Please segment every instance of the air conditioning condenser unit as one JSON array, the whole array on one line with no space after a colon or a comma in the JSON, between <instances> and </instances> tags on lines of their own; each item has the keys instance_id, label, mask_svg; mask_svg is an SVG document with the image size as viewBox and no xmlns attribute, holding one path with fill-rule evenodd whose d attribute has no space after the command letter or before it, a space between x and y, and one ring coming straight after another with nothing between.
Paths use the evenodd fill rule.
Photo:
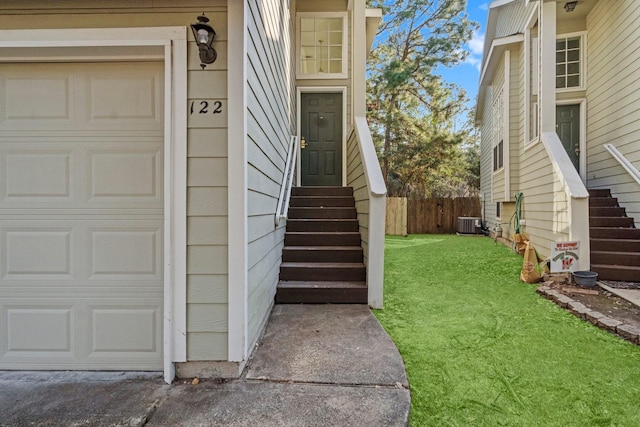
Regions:
<instances>
[{"instance_id":1,"label":"air conditioning condenser unit","mask_svg":"<svg viewBox=\"0 0 640 427\"><path fill-rule=\"evenodd\" d=\"M458 217L458 234L481 234L481 225L482 225L480 217Z\"/></svg>"}]
</instances>

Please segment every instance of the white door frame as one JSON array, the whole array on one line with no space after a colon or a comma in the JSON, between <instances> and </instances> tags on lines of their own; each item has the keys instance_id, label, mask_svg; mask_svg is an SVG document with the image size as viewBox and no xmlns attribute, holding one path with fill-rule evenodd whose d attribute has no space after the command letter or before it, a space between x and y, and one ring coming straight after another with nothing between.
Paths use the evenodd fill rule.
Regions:
<instances>
[{"instance_id":1,"label":"white door frame","mask_svg":"<svg viewBox=\"0 0 640 427\"><path fill-rule=\"evenodd\" d=\"M304 93L341 93L342 97L342 145L342 181L341 185L344 186L347 181L347 149L346 145L347 131L347 86L299 86L297 90L297 134L298 140L300 140L301 134L301 95ZM301 183L301 159L300 146L298 150L296 169L297 173L296 179L298 183Z\"/></svg>"},{"instance_id":2,"label":"white door frame","mask_svg":"<svg viewBox=\"0 0 640 427\"><path fill-rule=\"evenodd\" d=\"M144 28L66 29L26 30L12 30L0 31L0 48L12 54L0 56L0 62L58 62L71 59L77 62L95 61L142 60L164 60L164 252L163 256L164 288L163 343L164 379L169 384L175 377L175 362L186 362L186 178L187 58L186 27L151 27ZM86 49L74 56L74 48L101 47L111 47L120 48L145 46L163 53L141 56L137 55L102 55L100 48L93 54L88 54ZM50 56L40 54L44 49L52 52Z\"/></svg>"}]
</instances>

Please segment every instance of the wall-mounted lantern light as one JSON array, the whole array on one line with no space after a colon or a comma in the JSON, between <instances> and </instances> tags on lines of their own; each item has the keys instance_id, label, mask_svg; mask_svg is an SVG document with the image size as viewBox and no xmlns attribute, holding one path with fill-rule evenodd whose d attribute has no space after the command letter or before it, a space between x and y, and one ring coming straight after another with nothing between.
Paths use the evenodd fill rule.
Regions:
<instances>
[{"instance_id":1,"label":"wall-mounted lantern light","mask_svg":"<svg viewBox=\"0 0 640 427\"><path fill-rule=\"evenodd\" d=\"M199 22L191 24L191 28L196 42L199 48L199 55L202 69L204 70L207 64L213 63L217 58L217 52L212 46L216 33L212 26L208 24L209 20L204 14L197 17L198 21Z\"/></svg>"},{"instance_id":2,"label":"wall-mounted lantern light","mask_svg":"<svg viewBox=\"0 0 640 427\"><path fill-rule=\"evenodd\" d=\"M579 1L570 1L566 3L565 2L564 8L566 12L573 12L578 2Z\"/></svg>"}]
</instances>

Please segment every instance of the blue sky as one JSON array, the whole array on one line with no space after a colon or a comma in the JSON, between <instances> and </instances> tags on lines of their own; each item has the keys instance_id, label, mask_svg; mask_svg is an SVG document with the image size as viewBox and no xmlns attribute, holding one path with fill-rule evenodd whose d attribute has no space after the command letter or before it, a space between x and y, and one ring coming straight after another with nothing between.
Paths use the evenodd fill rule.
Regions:
<instances>
[{"instance_id":1,"label":"blue sky","mask_svg":"<svg viewBox=\"0 0 640 427\"><path fill-rule=\"evenodd\" d=\"M466 45L465 48L470 53L465 63L453 68L439 68L440 73L447 82L454 83L465 89L470 100L470 107L474 106L477 93L484 38L484 29L486 22L488 6L489 2L480 0L468 0L467 9L470 19L480 24L480 28L474 32L473 37Z\"/></svg>"}]
</instances>

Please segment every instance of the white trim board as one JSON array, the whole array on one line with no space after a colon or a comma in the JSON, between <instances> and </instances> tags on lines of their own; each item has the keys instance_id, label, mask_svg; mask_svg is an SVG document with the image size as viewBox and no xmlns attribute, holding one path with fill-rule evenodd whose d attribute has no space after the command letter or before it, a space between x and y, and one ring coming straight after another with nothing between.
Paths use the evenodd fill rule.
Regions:
<instances>
[{"instance_id":1,"label":"white trim board","mask_svg":"<svg viewBox=\"0 0 640 427\"><path fill-rule=\"evenodd\" d=\"M39 30L12 30L0 31L0 48L16 48L10 62L33 62L42 61L39 57L31 55L32 49L24 49L24 57L20 59L20 48L52 49L53 56L48 56L48 61L55 61L55 48L67 47L83 49L83 54L77 57L77 61L87 61L86 48L101 46L121 47L130 46L158 46L162 48L165 66L164 89L165 93L164 118L164 172L165 176L164 191L164 307L163 342L164 378L168 384L175 378L175 362L186 361L186 165L187 67L186 27L151 27L146 28L63 29ZM69 60L67 48L65 55L57 61ZM116 56L108 60L119 60ZM130 55L127 59L136 59ZM6 62L1 57L0 62Z\"/></svg>"},{"instance_id":2,"label":"white trim board","mask_svg":"<svg viewBox=\"0 0 640 427\"><path fill-rule=\"evenodd\" d=\"M247 183L248 179L247 146L247 42L248 38L246 26L248 11L243 2L230 0L227 13L228 25L228 75L235 78L228 78L228 94L235 94L228 99L228 168L228 286L228 361L244 363L248 356L248 218L247 212L248 206Z\"/></svg>"}]
</instances>

